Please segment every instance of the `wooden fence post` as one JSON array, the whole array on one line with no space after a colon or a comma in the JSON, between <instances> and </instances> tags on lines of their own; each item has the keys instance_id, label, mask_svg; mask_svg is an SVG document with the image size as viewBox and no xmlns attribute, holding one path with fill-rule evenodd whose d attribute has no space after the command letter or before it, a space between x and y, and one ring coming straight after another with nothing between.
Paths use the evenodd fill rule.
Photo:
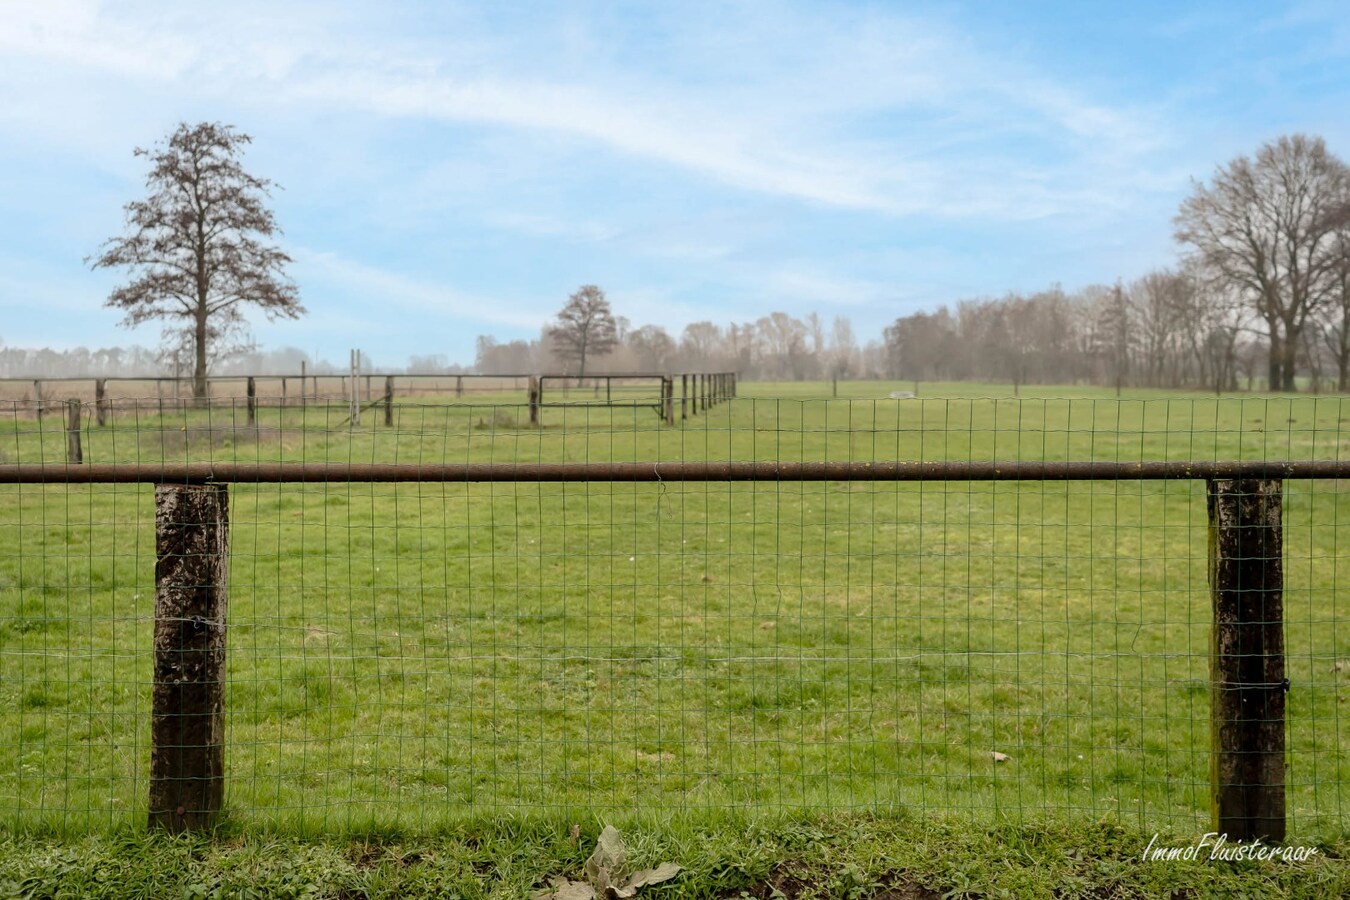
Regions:
<instances>
[{"instance_id":1,"label":"wooden fence post","mask_svg":"<svg viewBox=\"0 0 1350 900\"><path fill-rule=\"evenodd\" d=\"M681 420L687 420L688 416L688 373L681 373Z\"/></svg>"},{"instance_id":2,"label":"wooden fence post","mask_svg":"<svg viewBox=\"0 0 1350 900\"><path fill-rule=\"evenodd\" d=\"M108 403L106 396L106 379L97 379L95 382L95 408L96 424L101 427L106 426Z\"/></svg>"},{"instance_id":3,"label":"wooden fence post","mask_svg":"<svg viewBox=\"0 0 1350 900\"><path fill-rule=\"evenodd\" d=\"M154 635L149 824L174 832L209 829L214 825L223 798L225 641L229 558L227 485L221 484L174 485L160 484L155 487L156 517L156 589Z\"/></svg>"},{"instance_id":4,"label":"wooden fence post","mask_svg":"<svg viewBox=\"0 0 1350 900\"><path fill-rule=\"evenodd\" d=\"M393 409L394 389L394 377L390 375L385 377L384 400L385 413L384 420L384 424L389 427L393 427L394 423Z\"/></svg>"},{"instance_id":5,"label":"wooden fence post","mask_svg":"<svg viewBox=\"0 0 1350 900\"><path fill-rule=\"evenodd\" d=\"M457 375L456 378L455 397L459 398L463 396L463 375Z\"/></svg>"},{"instance_id":6,"label":"wooden fence post","mask_svg":"<svg viewBox=\"0 0 1350 900\"><path fill-rule=\"evenodd\" d=\"M1282 482L1272 479L1213 479L1208 481L1209 577L1214 616L1211 645L1211 804L1215 831L1236 842L1258 839L1277 844L1285 838L1285 670L1282 599Z\"/></svg>"},{"instance_id":7,"label":"wooden fence post","mask_svg":"<svg viewBox=\"0 0 1350 900\"><path fill-rule=\"evenodd\" d=\"M81 440L81 427L82 423L81 400L72 398L67 403L67 460L69 464L82 464L83 460Z\"/></svg>"},{"instance_id":8,"label":"wooden fence post","mask_svg":"<svg viewBox=\"0 0 1350 900\"><path fill-rule=\"evenodd\" d=\"M667 424L672 426L675 424L674 413L674 403L673 376L667 376L662 378L662 386L664 413L664 419Z\"/></svg>"},{"instance_id":9,"label":"wooden fence post","mask_svg":"<svg viewBox=\"0 0 1350 900\"><path fill-rule=\"evenodd\" d=\"M248 376L246 384L246 402L247 416L246 423L249 427L255 425L256 419L256 385L254 376Z\"/></svg>"},{"instance_id":10,"label":"wooden fence post","mask_svg":"<svg viewBox=\"0 0 1350 900\"><path fill-rule=\"evenodd\" d=\"M528 379L527 389L529 409L529 422L531 426L538 426L539 422L539 409L541 401L541 384L538 376L531 375Z\"/></svg>"},{"instance_id":11,"label":"wooden fence post","mask_svg":"<svg viewBox=\"0 0 1350 900\"><path fill-rule=\"evenodd\" d=\"M36 407L36 415L37 421L41 422L44 414L44 403L42 393L41 380L34 379L34 392Z\"/></svg>"}]
</instances>

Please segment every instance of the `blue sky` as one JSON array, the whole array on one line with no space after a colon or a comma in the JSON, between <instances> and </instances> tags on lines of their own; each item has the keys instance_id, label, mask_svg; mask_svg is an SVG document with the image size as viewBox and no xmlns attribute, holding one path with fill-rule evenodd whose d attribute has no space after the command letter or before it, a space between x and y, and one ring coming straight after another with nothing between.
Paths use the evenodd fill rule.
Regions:
<instances>
[{"instance_id":1,"label":"blue sky","mask_svg":"<svg viewBox=\"0 0 1350 900\"><path fill-rule=\"evenodd\" d=\"M66 347L158 342L154 325L127 332L101 303L119 276L87 269L81 261L122 226L121 205L142 193L145 169L131 149L155 143L182 121L223 120L254 136L245 165L282 185L273 202L309 316L299 322L255 325L258 340L341 361L353 345L388 366L433 352L470 363L476 336L532 337L581 283L605 288L617 314L679 332L689 321L749 322L773 310L848 316L864 342L898 316L961 298L1128 279L1175 260L1170 219L1193 179L1285 132L1319 133L1340 156L1350 155L1350 23L1335 3L581 3L101 2L78 0L0 0L0 339L10 345Z\"/></svg>"}]
</instances>

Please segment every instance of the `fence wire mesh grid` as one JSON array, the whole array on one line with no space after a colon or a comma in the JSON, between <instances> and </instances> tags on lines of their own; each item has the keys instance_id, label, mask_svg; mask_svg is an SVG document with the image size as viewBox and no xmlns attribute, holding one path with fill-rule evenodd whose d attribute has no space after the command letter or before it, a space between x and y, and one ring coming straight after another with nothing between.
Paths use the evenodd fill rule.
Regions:
<instances>
[{"instance_id":1,"label":"fence wire mesh grid","mask_svg":"<svg viewBox=\"0 0 1350 900\"><path fill-rule=\"evenodd\" d=\"M472 813L528 810L911 809L1017 819L1051 815L1128 818L1150 827L1197 828L1209 821L1211 613L1203 481L230 484L224 805L242 821L298 821L315 828L428 827ZM1350 404L1338 398L796 400L742 396L668 425L640 408L590 406L544 409L539 428L527 426L518 396L499 403L399 401L393 428L374 416L355 426L344 404L258 408L249 426L242 401L123 410L97 428L84 410L84 462L448 462L1341 459ZM150 484L0 485L0 819L6 827L114 827L146 816L156 561L155 506ZM1288 811L1291 833L1343 827L1350 763L1341 752L1341 706L1350 686L1350 637L1339 621L1338 588L1350 574L1342 545L1344 481L1287 481L1284 488L1284 613L1288 679ZM18 401L6 410L0 463L66 464L67 421Z\"/></svg>"}]
</instances>

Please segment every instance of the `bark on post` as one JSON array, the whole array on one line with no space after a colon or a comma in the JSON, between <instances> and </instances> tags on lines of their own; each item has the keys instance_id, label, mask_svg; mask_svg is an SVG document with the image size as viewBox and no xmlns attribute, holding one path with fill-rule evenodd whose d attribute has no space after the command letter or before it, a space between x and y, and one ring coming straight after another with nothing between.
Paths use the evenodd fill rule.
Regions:
<instances>
[{"instance_id":1,"label":"bark on post","mask_svg":"<svg viewBox=\"0 0 1350 900\"><path fill-rule=\"evenodd\" d=\"M97 379L95 382L95 408L96 424L100 427L106 426L108 403L106 395L106 379Z\"/></svg>"},{"instance_id":2,"label":"bark on post","mask_svg":"<svg viewBox=\"0 0 1350 900\"><path fill-rule=\"evenodd\" d=\"M82 423L81 400L72 398L67 403L67 459L69 464L82 464L81 427Z\"/></svg>"},{"instance_id":3,"label":"bark on post","mask_svg":"<svg viewBox=\"0 0 1350 900\"><path fill-rule=\"evenodd\" d=\"M1282 599L1282 482L1264 479L1211 479L1208 483L1209 542L1209 577L1214 618L1211 646L1211 803L1215 830L1232 841L1282 842L1285 835L1285 674Z\"/></svg>"},{"instance_id":4,"label":"bark on post","mask_svg":"<svg viewBox=\"0 0 1350 900\"><path fill-rule=\"evenodd\" d=\"M246 387L246 397L247 419L246 424L249 426L254 426L256 421L256 385L254 376L248 376Z\"/></svg>"},{"instance_id":5,"label":"bark on post","mask_svg":"<svg viewBox=\"0 0 1350 900\"><path fill-rule=\"evenodd\" d=\"M156 485L156 571L149 825L177 832L212 828L221 807L223 794L225 638L229 557L228 532L228 492L225 484L169 485Z\"/></svg>"},{"instance_id":6,"label":"bark on post","mask_svg":"<svg viewBox=\"0 0 1350 900\"><path fill-rule=\"evenodd\" d=\"M541 401L541 385L538 377L531 375L528 379L527 389L529 410L529 422L531 426L538 426L539 422L539 408Z\"/></svg>"},{"instance_id":7,"label":"bark on post","mask_svg":"<svg viewBox=\"0 0 1350 900\"><path fill-rule=\"evenodd\" d=\"M385 377L384 398L384 406L385 410L384 423L387 427L393 427L394 423L393 410L394 386L394 377L391 375Z\"/></svg>"}]
</instances>

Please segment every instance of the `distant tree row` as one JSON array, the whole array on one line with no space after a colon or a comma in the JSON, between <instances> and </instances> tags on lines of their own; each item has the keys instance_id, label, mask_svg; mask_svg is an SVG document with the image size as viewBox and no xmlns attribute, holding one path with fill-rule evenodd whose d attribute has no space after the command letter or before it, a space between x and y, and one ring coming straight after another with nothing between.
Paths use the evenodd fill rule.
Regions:
<instances>
[{"instance_id":1,"label":"distant tree row","mask_svg":"<svg viewBox=\"0 0 1350 900\"><path fill-rule=\"evenodd\" d=\"M836 377L881 377L884 354L879 344L865 350L858 347L849 319L837 316L828 329L817 313L800 320L782 312L774 312L753 322L733 323L723 327L707 320L689 324L676 337L657 324L634 328L627 318L611 315L612 324L601 326L597 335L583 339L577 315L569 316L544 329L538 339L501 342L487 335L478 337L474 370L484 374L519 374L543 371L577 375L621 372L738 371L744 379L797 380Z\"/></svg>"},{"instance_id":2,"label":"distant tree row","mask_svg":"<svg viewBox=\"0 0 1350 900\"><path fill-rule=\"evenodd\" d=\"M885 329L886 373L891 378L922 380L972 380L1011 383L1066 383L1229 390L1237 388L1240 374L1250 383L1264 347L1261 342L1242 329L1241 311L1211 294L1212 285L1188 271L1159 270L1128 285L1092 286L1068 295L1057 287L1027 296L1014 294L995 300L968 300L931 312L902 317Z\"/></svg>"},{"instance_id":3,"label":"distant tree row","mask_svg":"<svg viewBox=\"0 0 1350 900\"><path fill-rule=\"evenodd\" d=\"M1128 284L968 300L895 319L881 338L860 349L848 319L837 316L828 327L815 312L802 319L777 311L746 323L695 322L675 337L656 324L636 327L612 311L603 290L594 284L580 287L536 340L479 339L474 369L485 374L555 371L579 375L614 371L734 370L749 378L792 380L844 377L1098 383L1133 386L1234 388L1242 375L1251 386L1260 368L1269 389L1296 390L1305 375L1316 389L1329 382L1350 392L1350 169L1317 138L1298 135L1279 139L1217 168L1209 183L1196 183L1173 220L1183 258L1178 269L1160 269ZM207 373L272 368L250 339L242 309L256 306L268 319L295 318L305 311L284 270L291 258L269 241L281 234L266 203L273 183L245 172L239 160L251 138L220 123L183 124L162 145L134 151L151 162L146 198L126 204L126 229L87 261L95 268L127 268L133 279L112 291L106 305L122 310L127 325L164 320L164 346L153 356L161 371L192 372L195 395L204 395ZM53 372L128 374L152 368L152 361L136 350L20 351L0 350L0 369L37 377ZM410 359L408 371L451 372L459 369L439 356ZM305 354L287 349L290 358L270 361L282 371L295 370Z\"/></svg>"}]
</instances>

